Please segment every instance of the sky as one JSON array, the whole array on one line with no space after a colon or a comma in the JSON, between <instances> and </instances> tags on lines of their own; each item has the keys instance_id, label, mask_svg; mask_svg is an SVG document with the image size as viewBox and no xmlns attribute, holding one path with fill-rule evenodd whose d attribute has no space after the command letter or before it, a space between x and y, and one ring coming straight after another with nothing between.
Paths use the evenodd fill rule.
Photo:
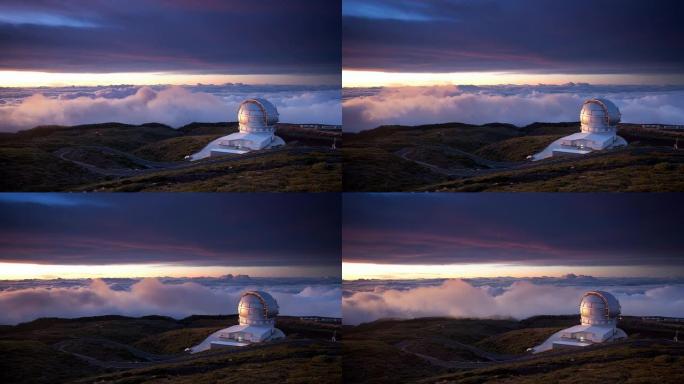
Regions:
<instances>
[{"instance_id":1,"label":"sky","mask_svg":"<svg viewBox=\"0 0 684 384\"><path fill-rule=\"evenodd\" d=\"M370 279L461 278L510 276L516 277L561 276L571 273L604 277L684 277L684 257L680 233L684 211L676 194L514 194L345 194L343 200L342 255L344 280Z\"/></svg>"},{"instance_id":2,"label":"sky","mask_svg":"<svg viewBox=\"0 0 684 384\"><path fill-rule=\"evenodd\" d=\"M160 193L139 194L1 193L0 198L0 324L15 324L43 317L73 318L86 316L117 315L133 316L160 315L182 318L192 315L236 314L241 293L250 290L265 290L277 298L281 315L341 317L340 214L340 197L335 194L272 194Z\"/></svg>"},{"instance_id":3,"label":"sky","mask_svg":"<svg viewBox=\"0 0 684 384\"><path fill-rule=\"evenodd\" d=\"M0 280L15 279L94 278L119 277L155 277L164 276L189 277L245 274L258 277L319 277L340 275L340 197L333 194L104 194L93 195L41 193L37 194L6 194L0 194Z\"/></svg>"},{"instance_id":4,"label":"sky","mask_svg":"<svg viewBox=\"0 0 684 384\"><path fill-rule=\"evenodd\" d=\"M621 110L623 123L684 125L684 38L684 27L678 18L684 9L681 1L671 0L652 2L636 0L585 0L553 2L542 0L430 0L344 0L342 11L343 118L345 131L357 132L385 125L417 125L456 122L477 125L498 122L523 126L536 122L578 122L582 102L588 98L603 97L612 100Z\"/></svg>"},{"instance_id":5,"label":"sky","mask_svg":"<svg viewBox=\"0 0 684 384\"><path fill-rule=\"evenodd\" d=\"M340 1L313 2L302 0L287 1L267 0L258 2L210 0L126 0L113 2L102 0L82 1L45 0L28 2L17 0L7 0L0 3L0 47L3 53L0 63L0 86L146 84L181 84L237 82L267 84L339 84L340 68Z\"/></svg>"},{"instance_id":6,"label":"sky","mask_svg":"<svg viewBox=\"0 0 684 384\"><path fill-rule=\"evenodd\" d=\"M237 105L247 97L261 97L270 100L279 109L281 123L342 125L341 94L341 5L339 0L319 1L296 0L285 2L277 0L250 1L236 0L123 0L114 2L103 0L41 0L37 1L7 0L0 4L0 132L14 132L42 125L75 125L114 122L133 124L156 122L176 128L194 122L219 122L236 121Z\"/></svg>"},{"instance_id":7,"label":"sky","mask_svg":"<svg viewBox=\"0 0 684 384\"><path fill-rule=\"evenodd\" d=\"M430 1L406 0L343 0L343 83L345 87L398 85L471 84L480 85L503 84L560 84L570 82L587 82L597 84L684 84L684 27L678 19L683 10L681 2L674 0L651 2L636 0L585 0L558 2L539 0L522 0L513 2L504 0L434 0Z\"/></svg>"}]
</instances>

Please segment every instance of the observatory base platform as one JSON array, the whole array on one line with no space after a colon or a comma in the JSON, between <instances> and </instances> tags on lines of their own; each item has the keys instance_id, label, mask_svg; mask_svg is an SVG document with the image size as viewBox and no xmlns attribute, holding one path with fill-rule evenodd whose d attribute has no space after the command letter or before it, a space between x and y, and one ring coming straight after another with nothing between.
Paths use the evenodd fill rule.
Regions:
<instances>
[{"instance_id":1,"label":"observatory base platform","mask_svg":"<svg viewBox=\"0 0 684 384\"><path fill-rule=\"evenodd\" d=\"M210 335L201 343L189 349L189 353L196 353L212 349L224 347L244 347L256 343L280 339L285 337L284 333L279 329L267 326L241 325L235 325L215 332Z\"/></svg>"},{"instance_id":2,"label":"observatory base platform","mask_svg":"<svg viewBox=\"0 0 684 384\"><path fill-rule=\"evenodd\" d=\"M611 134L604 134L580 132L559 139L553 142L542 151L532 156L532 161L536 161L556 156L579 156L588 154L595 151L627 146L626 140L622 137Z\"/></svg>"},{"instance_id":3,"label":"observatory base platform","mask_svg":"<svg viewBox=\"0 0 684 384\"><path fill-rule=\"evenodd\" d=\"M589 346L593 344L613 341L625 338L627 338L626 333L622 330L613 326L589 325L578 325L556 332L543 343L531 349L533 353L538 353L560 348L576 348Z\"/></svg>"},{"instance_id":4,"label":"observatory base platform","mask_svg":"<svg viewBox=\"0 0 684 384\"><path fill-rule=\"evenodd\" d=\"M268 149L282 146L286 144L283 139L277 136L271 134L249 133L238 132L216 139L208 144L200 151L190 156L190 160L193 161L211 157L234 154L244 154L255 150Z\"/></svg>"}]
</instances>

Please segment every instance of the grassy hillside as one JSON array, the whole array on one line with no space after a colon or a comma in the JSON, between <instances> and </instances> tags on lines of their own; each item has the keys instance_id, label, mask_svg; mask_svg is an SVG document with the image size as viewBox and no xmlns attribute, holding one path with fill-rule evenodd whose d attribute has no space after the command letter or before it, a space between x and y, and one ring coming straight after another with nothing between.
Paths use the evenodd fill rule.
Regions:
<instances>
[{"instance_id":1,"label":"grassy hillside","mask_svg":"<svg viewBox=\"0 0 684 384\"><path fill-rule=\"evenodd\" d=\"M445 145L459 148L465 150L473 151L485 145L498 141L517 136L521 133L515 126L504 124L492 124L477 126L458 123L446 123L448 124L425 125L412 127L408 126L384 126L355 134L344 134L345 147L357 147L364 148L368 147L379 148L392 152L408 147L416 147L424 145Z\"/></svg>"},{"instance_id":2,"label":"grassy hillside","mask_svg":"<svg viewBox=\"0 0 684 384\"><path fill-rule=\"evenodd\" d=\"M540 344L554 333L562 329L560 328L532 328L518 329L488 337L482 340L478 341L475 345L483 349L496 353L509 355L518 354L523 354L530 347Z\"/></svg>"},{"instance_id":3,"label":"grassy hillside","mask_svg":"<svg viewBox=\"0 0 684 384\"><path fill-rule=\"evenodd\" d=\"M546 148L549 144L564 136L555 134L557 135L539 135L519 137L504 140L483 146L476 151L475 154L492 160L499 161L521 162L526 160L527 156L537 153Z\"/></svg>"},{"instance_id":4,"label":"grassy hillside","mask_svg":"<svg viewBox=\"0 0 684 384\"><path fill-rule=\"evenodd\" d=\"M105 180L105 177L94 174L70 162L62 160L48 152L38 148L30 148L0 147L0 191L30 191L37 192L62 190L81 185Z\"/></svg>"},{"instance_id":5,"label":"grassy hillside","mask_svg":"<svg viewBox=\"0 0 684 384\"><path fill-rule=\"evenodd\" d=\"M320 131L287 124L277 124L277 131L287 142L286 150L264 155L257 160L246 156L244 161L231 162L228 155L222 165L215 162L200 162L190 167L185 157L200 150L211 141L221 136L237 131L237 123L193 123L177 129L160 124L131 125L115 123L94 124L69 127L45 126L15 133L0 133L0 186L2 191L130 190L143 191L339 191L341 187L341 156L329 150L335 139L336 145L341 147L340 133Z\"/></svg>"},{"instance_id":6,"label":"grassy hillside","mask_svg":"<svg viewBox=\"0 0 684 384\"><path fill-rule=\"evenodd\" d=\"M559 162L540 162L532 167L496 172L422 187L421 190L438 191L467 192L493 191L512 192L597 192L614 191L637 192L673 192L684 191L684 151L676 151L666 148L627 147L627 148L601 153L592 154L569 161Z\"/></svg>"},{"instance_id":7,"label":"grassy hillside","mask_svg":"<svg viewBox=\"0 0 684 384\"><path fill-rule=\"evenodd\" d=\"M224 326L216 326L214 327L205 327L177 329L150 335L136 341L133 345L138 348L156 354L177 354L182 352L189 347L198 344L213 332L226 327Z\"/></svg>"},{"instance_id":8,"label":"grassy hillside","mask_svg":"<svg viewBox=\"0 0 684 384\"><path fill-rule=\"evenodd\" d=\"M619 191L684 191L684 175L682 171L684 152L672 149L678 137L684 147L684 133L643 128L639 125L621 124L617 132L630 142L628 148L600 152L576 158L554 158L532 163L526 157L541 150L556 139L579 130L579 123L536 123L520 128L502 124L491 124L480 126L451 123L447 124L410 127L402 126L384 126L354 134L345 134L344 169L344 191L541 191L596 192Z\"/></svg>"},{"instance_id":9,"label":"grassy hillside","mask_svg":"<svg viewBox=\"0 0 684 384\"><path fill-rule=\"evenodd\" d=\"M413 162L399 158L384 150L376 148L354 148L344 147L342 151L344 161L343 166L343 191L400 191L413 189L447 180L445 176L431 171Z\"/></svg>"},{"instance_id":10,"label":"grassy hillside","mask_svg":"<svg viewBox=\"0 0 684 384\"><path fill-rule=\"evenodd\" d=\"M200 384L209 383L238 383L253 384L269 382L338 384L341 378L341 352L338 345L328 342L301 342L303 343L277 344L264 348L249 350L239 350L235 352L213 355L189 361L156 365L150 368L140 368L77 380L73 383L91 383L96 382L119 383L148 383L152 382Z\"/></svg>"},{"instance_id":11,"label":"grassy hillside","mask_svg":"<svg viewBox=\"0 0 684 384\"><path fill-rule=\"evenodd\" d=\"M132 153L143 158L154 161L165 162L182 161L187 156L199 151L210 142L222 136L221 134L215 135L197 135L177 137L167 139L147 144L136 149Z\"/></svg>"},{"instance_id":12,"label":"grassy hillside","mask_svg":"<svg viewBox=\"0 0 684 384\"><path fill-rule=\"evenodd\" d=\"M507 320L489 320L430 318L409 320L381 320L352 327L344 327L344 358L343 362L345 383L383 383L412 382L421 378L449 371L447 369L435 366L413 354L403 351L400 346L404 346L412 352L430 354L436 356L454 358L473 357L467 351L431 341L432 338L455 340L462 342L474 343L492 334L508 331L516 326L516 322Z\"/></svg>"},{"instance_id":13,"label":"grassy hillside","mask_svg":"<svg viewBox=\"0 0 684 384\"><path fill-rule=\"evenodd\" d=\"M296 317L278 317L278 326L286 332L286 340L241 348L213 350L195 355L188 355L182 350L199 342L216 330L237 323L237 315L225 316L193 316L179 320L158 316L135 318L119 316L106 316L72 319L45 318L15 326L3 326L0 330L0 348L3 352L3 358L0 362L0 383L85 383L102 382L125 383L159 382L188 383L249 383L268 378L278 381L298 383L318 382L325 383L338 383L341 377L341 344L328 341L339 325L304 321ZM158 360L150 360L146 357L150 352Z\"/></svg>"},{"instance_id":14,"label":"grassy hillside","mask_svg":"<svg viewBox=\"0 0 684 384\"><path fill-rule=\"evenodd\" d=\"M595 350L580 350L567 355L551 357L540 357L534 360L496 365L496 366L431 377L420 381L422 383L548 383L584 384L589 383L651 383L674 384L684 382L684 346L680 344L647 341L639 344L617 344L605 349Z\"/></svg>"},{"instance_id":15,"label":"grassy hillside","mask_svg":"<svg viewBox=\"0 0 684 384\"><path fill-rule=\"evenodd\" d=\"M663 321L650 321L635 317L624 317L619 322L619 326L627 332L630 338L626 341L573 350L547 352L535 355L526 353L526 349L542 342L549 336L562 328L577 324L579 316L538 316L520 321L506 320L427 318L407 320L382 320L344 328L344 357L343 362L345 383L558 383L630 382L635 383L676 383L684 379L684 344L670 342L676 329L684 330L682 323Z\"/></svg>"},{"instance_id":16,"label":"grassy hillside","mask_svg":"<svg viewBox=\"0 0 684 384\"><path fill-rule=\"evenodd\" d=\"M339 191L341 187L342 162L340 155L326 150L322 151L315 149L296 149L270 153L262 157L220 162L201 161L190 167L179 169L161 170L145 174L76 188L77 190L107 192L128 192L151 191L180 192L265 192L270 191L293 192L318 192Z\"/></svg>"},{"instance_id":17,"label":"grassy hillside","mask_svg":"<svg viewBox=\"0 0 684 384\"><path fill-rule=\"evenodd\" d=\"M68 127L60 126L43 126L11 134L0 135L0 146L5 147L26 147L37 148L51 152L64 147L89 146L105 146L125 151L133 150L146 144L173 137L181 136L180 132L170 127L160 124L131 125L118 123L104 123Z\"/></svg>"},{"instance_id":18,"label":"grassy hillside","mask_svg":"<svg viewBox=\"0 0 684 384\"><path fill-rule=\"evenodd\" d=\"M81 360L69 354L56 351L48 345L42 342L30 340L0 340L0 350L3 356L0 360L0 382L4 383L49 384L59 382L64 382L81 377L94 375L104 372L102 369L86 364Z\"/></svg>"},{"instance_id":19,"label":"grassy hillside","mask_svg":"<svg viewBox=\"0 0 684 384\"><path fill-rule=\"evenodd\" d=\"M343 344L343 358L342 363L344 383L367 383L371 384L384 383L400 383L412 382L422 378L431 376L440 371L423 360L407 353L403 353L387 343L370 339L364 340L345 340Z\"/></svg>"}]
</instances>

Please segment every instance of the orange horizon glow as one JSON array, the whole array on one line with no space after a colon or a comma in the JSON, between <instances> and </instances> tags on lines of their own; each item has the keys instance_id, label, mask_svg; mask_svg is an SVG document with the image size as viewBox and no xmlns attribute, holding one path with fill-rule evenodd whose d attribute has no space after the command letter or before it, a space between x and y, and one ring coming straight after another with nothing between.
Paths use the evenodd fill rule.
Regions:
<instances>
[{"instance_id":1,"label":"orange horizon glow","mask_svg":"<svg viewBox=\"0 0 684 384\"><path fill-rule=\"evenodd\" d=\"M330 75L288 75L266 74L258 75L254 74L246 75L211 74L188 74L168 72L128 72L106 73L60 73L29 71L0 71L0 87L37 87L44 86L48 87L67 86L130 85L181 85L208 84L219 85L227 83L240 83L258 85L262 84L279 85L317 85L330 83Z\"/></svg>"},{"instance_id":2,"label":"orange horizon glow","mask_svg":"<svg viewBox=\"0 0 684 384\"><path fill-rule=\"evenodd\" d=\"M362 87L405 86L467 85L490 85L513 84L523 85L530 84L534 85L538 84L559 85L571 82L579 83L602 84L638 85L648 84L655 85L684 84L684 77L677 75L666 77L662 75L607 74L537 74L502 72L462 72L440 73L417 73L347 70L342 70L342 84L344 88Z\"/></svg>"},{"instance_id":3,"label":"orange horizon glow","mask_svg":"<svg viewBox=\"0 0 684 384\"><path fill-rule=\"evenodd\" d=\"M54 279L61 278L65 279L90 278L133 278L156 277L218 277L228 274L243 274L255 277L296 277L321 276L321 268L311 267L255 267L233 266L201 266L158 264L128 264L106 265L56 265L25 263L10 263L0 262L0 280L45 279Z\"/></svg>"},{"instance_id":4,"label":"orange horizon glow","mask_svg":"<svg viewBox=\"0 0 684 384\"><path fill-rule=\"evenodd\" d=\"M484 278L507 277L523 278L544 276L553 277L560 277L570 273L605 277L630 277L667 276L666 272L659 268L651 266L546 266L524 265L490 263L472 264L430 265L410 265L342 262L342 280L375 279L383 280L406 279L459 278Z\"/></svg>"}]
</instances>

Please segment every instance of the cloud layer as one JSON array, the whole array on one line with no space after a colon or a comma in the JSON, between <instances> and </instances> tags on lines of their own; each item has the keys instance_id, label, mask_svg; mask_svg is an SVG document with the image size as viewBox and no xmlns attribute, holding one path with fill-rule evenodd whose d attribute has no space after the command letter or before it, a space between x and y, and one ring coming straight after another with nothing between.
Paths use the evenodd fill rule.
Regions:
<instances>
[{"instance_id":1,"label":"cloud layer","mask_svg":"<svg viewBox=\"0 0 684 384\"><path fill-rule=\"evenodd\" d=\"M562 86L459 86L393 87L366 89L345 89L343 105L344 129L349 132L356 132L384 125L416 125L453 122L480 124L496 122L509 123L521 126L536 122L578 121L581 104L586 98L600 96L609 98L621 109L623 122L642 123L684 124L684 87L594 86L583 84L567 84Z\"/></svg>"},{"instance_id":2,"label":"cloud layer","mask_svg":"<svg viewBox=\"0 0 684 384\"><path fill-rule=\"evenodd\" d=\"M139 124L147 122L157 122L176 127L193 122L236 121L238 104L246 98L258 96L267 98L278 107L281 122L303 123L341 124L340 90L330 87L303 88L299 87L265 87L234 85L230 84L223 86L123 86L70 88L0 88L0 131L14 131L27 129L40 125L71 125L108 122Z\"/></svg>"},{"instance_id":3,"label":"cloud layer","mask_svg":"<svg viewBox=\"0 0 684 384\"><path fill-rule=\"evenodd\" d=\"M358 291L351 290L345 285L345 292L343 300L343 323L354 325L383 318L415 318L432 316L490 318L500 317L521 319L537 315L549 315L576 314L582 294L593 287L538 284L525 280L518 280L501 289L487 285L478 286L462 280L446 280L438 285L416 286L404 289L386 288L381 281L374 287ZM612 286L605 289L615 294L621 304L623 315L684 316L684 285L666 285L664 286L647 286L642 289Z\"/></svg>"},{"instance_id":4,"label":"cloud layer","mask_svg":"<svg viewBox=\"0 0 684 384\"><path fill-rule=\"evenodd\" d=\"M223 286L209 286L196 281L181 281L172 283L153 278L147 278L133 282L129 287L122 288L100 279L91 280L90 284L55 287L36 286L0 291L0 324L14 324L31 320L41 317L63 317L70 318L114 314L131 316L160 315L180 318L195 314L237 314L237 305L242 291L257 289L266 290L274 296L279 303L281 315L309 315L341 317L340 301L342 296L339 284L316 284L312 285L300 284L265 285L250 281L239 285Z\"/></svg>"}]
</instances>

